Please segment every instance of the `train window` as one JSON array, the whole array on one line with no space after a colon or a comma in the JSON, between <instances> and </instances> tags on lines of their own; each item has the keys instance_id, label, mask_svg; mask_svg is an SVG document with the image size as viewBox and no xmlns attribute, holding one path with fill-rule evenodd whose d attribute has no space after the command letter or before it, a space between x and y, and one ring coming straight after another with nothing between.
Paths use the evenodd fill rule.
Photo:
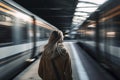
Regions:
<instances>
[{"instance_id":1,"label":"train window","mask_svg":"<svg viewBox=\"0 0 120 80\"><path fill-rule=\"evenodd\" d=\"M111 19L106 22L106 37L108 45L116 46L120 46L118 45L120 42L120 30L119 26L120 26L118 19L119 17L120 19L120 16L118 17L118 16Z\"/></svg>"},{"instance_id":2,"label":"train window","mask_svg":"<svg viewBox=\"0 0 120 80\"><path fill-rule=\"evenodd\" d=\"M45 37L45 33L44 35L45 31L44 28L40 28L40 35L41 33L40 39L44 39Z\"/></svg>"},{"instance_id":3,"label":"train window","mask_svg":"<svg viewBox=\"0 0 120 80\"><path fill-rule=\"evenodd\" d=\"M44 29L44 39L47 39L47 31L48 30Z\"/></svg>"},{"instance_id":4,"label":"train window","mask_svg":"<svg viewBox=\"0 0 120 80\"><path fill-rule=\"evenodd\" d=\"M50 33L48 29L44 29L44 39L48 39L50 35Z\"/></svg>"},{"instance_id":5,"label":"train window","mask_svg":"<svg viewBox=\"0 0 120 80\"><path fill-rule=\"evenodd\" d=\"M49 35L50 35L50 31L46 29L41 27L40 29L39 27L39 37L40 41L42 39L48 39Z\"/></svg>"},{"instance_id":6,"label":"train window","mask_svg":"<svg viewBox=\"0 0 120 80\"><path fill-rule=\"evenodd\" d=\"M36 40L39 41L40 35L41 37L40 31L41 33L40 28L41 27L36 27Z\"/></svg>"},{"instance_id":7,"label":"train window","mask_svg":"<svg viewBox=\"0 0 120 80\"><path fill-rule=\"evenodd\" d=\"M10 16L6 15L6 14L1 12L0 15L0 41L1 45L3 43L8 43L8 44L12 42L12 27L10 26L13 26L13 18Z\"/></svg>"},{"instance_id":8,"label":"train window","mask_svg":"<svg viewBox=\"0 0 120 80\"><path fill-rule=\"evenodd\" d=\"M86 30L85 34L86 36L86 40L85 41L89 46L93 46L94 48L95 44L95 36L96 38L95 33L95 26L94 28L92 27L87 27ZM88 26L89 26L89 25L88 24Z\"/></svg>"},{"instance_id":9,"label":"train window","mask_svg":"<svg viewBox=\"0 0 120 80\"><path fill-rule=\"evenodd\" d=\"M36 25L36 39L38 42L41 38L42 40L42 28Z\"/></svg>"},{"instance_id":10,"label":"train window","mask_svg":"<svg viewBox=\"0 0 120 80\"><path fill-rule=\"evenodd\" d=\"M46 29L45 33L45 37L48 38L49 38L50 34L50 31Z\"/></svg>"},{"instance_id":11,"label":"train window","mask_svg":"<svg viewBox=\"0 0 120 80\"><path fill-rule=\"evenodd\" d=\"M21 22L19 27L21 27L21 35L22 37L21 42L28 42L28 36L29 38L28 29L29 24L25 21L24 20L20 20L20 22Z\"/></svg>"},{"instance_id":12,"label":"train window","mask_svg":"<svg viewBox=\"0 0 120 80\"><path fill-rule=\"evenodd\" d=\"M80 33L79 38L80 36L80 41L85 41L85 37L86 39L85 34L86 31L82 26L79 31L79 35Z\"/></svg>"},{"instance_id":13,"label":"train window","mask_svg":"<svg viewBox=\"0 0 120 80\"><path fill-rule=\"evenodd\" d=\"M16 20L14 28L14 32L12 32L16 35L13 36L14 38L15 45L16 44L24 43L29 41L29 30L28 29L30 28L28 28L30 25L26 20L18 18L16 18Z\"/></svg>"}]
</instances>

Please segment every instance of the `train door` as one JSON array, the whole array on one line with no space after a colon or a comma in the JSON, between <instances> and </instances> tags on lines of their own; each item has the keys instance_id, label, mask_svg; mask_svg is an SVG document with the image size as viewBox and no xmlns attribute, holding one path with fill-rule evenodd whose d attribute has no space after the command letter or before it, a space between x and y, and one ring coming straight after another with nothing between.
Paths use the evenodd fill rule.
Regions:
<instances>
[{"instance_id":1,"label":"train door","mask_svg":"<svg viewBox=\"0 0 120 80\"><path fill-rule=\"evenodd\" d=\"M99 37L99 43L100 55L100 59L102 63L105 63L104 66L106 63L107 65L110 60L111 56L109 54L110 48L109 44L110 46L111 40L110 41L111 37L107 35L110 34L112 33L110 32L114 29L110 26L112 25L110 23L113 21L103 21L105 22L101 22L100 25L99 31L99 35L100 39Z\"/></svg>"},{"instance_id":2,"label":"train door","mask_svg":"<svg viewBox=\"0 0 120 80\"><path fill-rule=\"evenodd\" d=\"M40 32L41 28L39 25L34 26L36 27L36 34L35 32L36 36L36 43L35 41L36 45L35 48L36 46L36 51L34 56L37 57L39 54L40 56L40 48L41 46L40 45L42 41L40 40L41 34L41 30Z\"/></svg>"},{"instance_id":3,"label":"train door","mask_svg":"<svg viewBox=\"0 0 120 80\"><path fill-rule=\"evenodd\" d=\"M98 10L98 12L96 12L96 49L98 52L98 57L100 62L105 63L106 63L109 58L106 57L108 57L107 52L109 48L108 47L108 41L106 40L108 40L106 36L106 34L107 26L110 24L106 24L108 23L104 20L102 20L104 15L101 16L101 14Z\"/></svg>"},{"instance_id":4,"label":"train door","mask_svg":"<svg viewBox=\"0 0 120 80\"><path fill-rule=\"evenodd\" d=\"M31 28L32 32L32 39L33 47L32 51L31 58L34 58L36 53L36 20L34 16L30 16L32 17L32 24L33 22L32 26L32 30Z\"/></svg>"},{"instance_id":5,"label":"train door","mask_svg":"<svg viewBox=\"0 0 120 80\"><path fill-rule=\"evenodd\" d=\"M115 38L115 28L112 26L115 26L111 23L113 23L113 20L111 19L100 23L100 27L99 31L100 35L99 33L100 39L99 47L100 45L99 49L100 48L101 61L106 64L110 64L111 60L111 44L115 43L113 41L114 36Z\"/></svg>"},{"instance_id":6,"label":"train door","mask_svg":"<svg viewBox=\"0 0 120 80\"><path fill-rule=\"evenodd\" d=\"M120 60L120 52L119 48L120 46L119 45L120 41L119 43L120 37L120 30L119 26L120 28L119 20L119 16L114 17L112 18L107 21L106 32L106 53L107 55L106 56L109 61L108 62L107 60L108 64L112 65L111 64L119 65L120 66L119 64Z\"/></svg>"},{"instance_id":7,"label":"train door","mask_svg":"<svg viewBox=\"0 0 120 80\"><path fill-rule=\"evenodd\" d=\"M99 34L99 46L101 53L100 51L100 55L102 55L103 57L104 53L103 55L104 47L104 32L106 32L102 29L104 28L101 24L99 30L99 32L102 34Z\"/></svg>"}]
</instances>

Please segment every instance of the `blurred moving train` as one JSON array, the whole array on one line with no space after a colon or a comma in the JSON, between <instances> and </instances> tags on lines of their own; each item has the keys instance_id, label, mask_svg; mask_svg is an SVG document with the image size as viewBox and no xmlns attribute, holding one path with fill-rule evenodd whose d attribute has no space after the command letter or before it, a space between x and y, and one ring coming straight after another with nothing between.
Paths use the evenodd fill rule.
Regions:
<instances>
[{"instance_id":1,"label":"blurred moving train","mask_svg":"<svg viewBox=\"0 0 120 80\"><path fill-rule=\"evenodd\" d=\"M84 23L83 23L78 31L79 33L80 34L76 36L80 38L79 39L80 43L84 49L86 49L88 53L94 57L99 63L110 71L116 78L120 80L120 0L109 0L109 1L98 8L98 10L92 14L91 15L90 17L86 19Z\"/></svg>"},{"instance_id":2,"label":"blurred moving train","mask_svg":"<svg viewBox=\"0 0 120 80\"><path fill-rule=\"evenodd\" d=\"M26 10L22 7L14 2L9 0L0 1L0 80L9 80L15 75L23 68L28 64L28 62L33 60L38 56L41 51L44 44L46 43L50 33L53 30L58 30L57 28L43 20L32 13Z\"/></svg>"}]
</instances>

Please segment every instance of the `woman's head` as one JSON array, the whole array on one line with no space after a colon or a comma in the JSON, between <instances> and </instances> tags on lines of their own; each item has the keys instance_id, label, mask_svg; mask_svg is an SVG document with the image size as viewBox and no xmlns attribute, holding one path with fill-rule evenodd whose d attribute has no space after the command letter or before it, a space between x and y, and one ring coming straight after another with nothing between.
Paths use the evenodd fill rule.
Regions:
<instances>
[{"instance_id":1,"label":"woman's head","mask_svg":"<svg viewBox=\"0 0 120 80\"><path fill-rule=\"evenodd\" d=\"M57 43L61 43L63 40L63 33L60 31L53 31L50 36L49 41L49 43L54 43L52 44Z\"/></svg>"},{"instance_id":2,"label":"woman's head","mask_svg":"<svg viewBox=\"0 0 120 80\"><path fill-rule=\"evenodd\" d=\"M63 33L60 31L53 31L50 36L49 39L48 44L46 44L45 48L44 46L44 51L47 55L47 53L52 53L57 49L58 52L60 52L60 48L57 47L59 47L58 43L61 43L62 43L63 39ZM62 45L63 44L61 44L61 45Z\"/></svg>"}]
</instances>

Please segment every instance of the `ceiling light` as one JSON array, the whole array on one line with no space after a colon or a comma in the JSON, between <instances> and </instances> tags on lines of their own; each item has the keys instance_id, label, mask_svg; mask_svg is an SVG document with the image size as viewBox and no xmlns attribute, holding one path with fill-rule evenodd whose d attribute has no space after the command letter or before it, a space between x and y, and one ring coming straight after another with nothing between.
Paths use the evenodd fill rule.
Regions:
<instances>
[{"instance_id":1,"label":"ceiling light","mask_svg":"<svg viewBox=\"0 0 120 80\"><path fill-rule=\"evenodd\" d=\"M87 13L75 12L74 15L80 15L85 16L83 15L87 16L88 14Z\"/></svg>"},{"instance_id":2,"label":"ceiling light","mask_svg":"<svg viewBox=\"0 0 120 80\"><path fill-rule=\"evenodd\" d=\"M93 6L94 7L96 5L85 3L80 3L80 1L77 5L77 7L92 7Z\"/></svg>"},{"instance_id":3,"label":"ceiling light","mask_svg":"<svg viewBox=\"0 0 120 80\"><path fill-rule=\"evenodd\" d=\"M87 7L89 8L76 8L75 11L87 12L85 13L89 12L87 13L91 12L94 12L97 8L98 7L91 8Z\"/></svg>"},{"instance_id":4,"label":"ceiling light","mask_svg":"<svg viewBox=\"0 0 120 80\"><path fill-rule=\"evenodd\" d=\"M95 24L90 24L92 25L88 25L88 27L92 28L96 27Z\"/></svg>"},{"instance_id":5,"label":"ceiling light","mask_svg":"<svg viewBox=\"0 0 120 80\"><path fill-rule=\"evenodd\" d=\"M80 1L84 1L94 3L98 4L102 4L106 2L107 1L109 0L77 0Z\"/></svg>"},{"instance_id":6,"label":"ceiling light","mask_svg":"<svg viewBox=\"0 0 120 80\"><path fill-rule=\"evenodd\" d=\"M73 20L85 20L87 18L83 17L73 17Z\"/></svg>"}]
</instances>

